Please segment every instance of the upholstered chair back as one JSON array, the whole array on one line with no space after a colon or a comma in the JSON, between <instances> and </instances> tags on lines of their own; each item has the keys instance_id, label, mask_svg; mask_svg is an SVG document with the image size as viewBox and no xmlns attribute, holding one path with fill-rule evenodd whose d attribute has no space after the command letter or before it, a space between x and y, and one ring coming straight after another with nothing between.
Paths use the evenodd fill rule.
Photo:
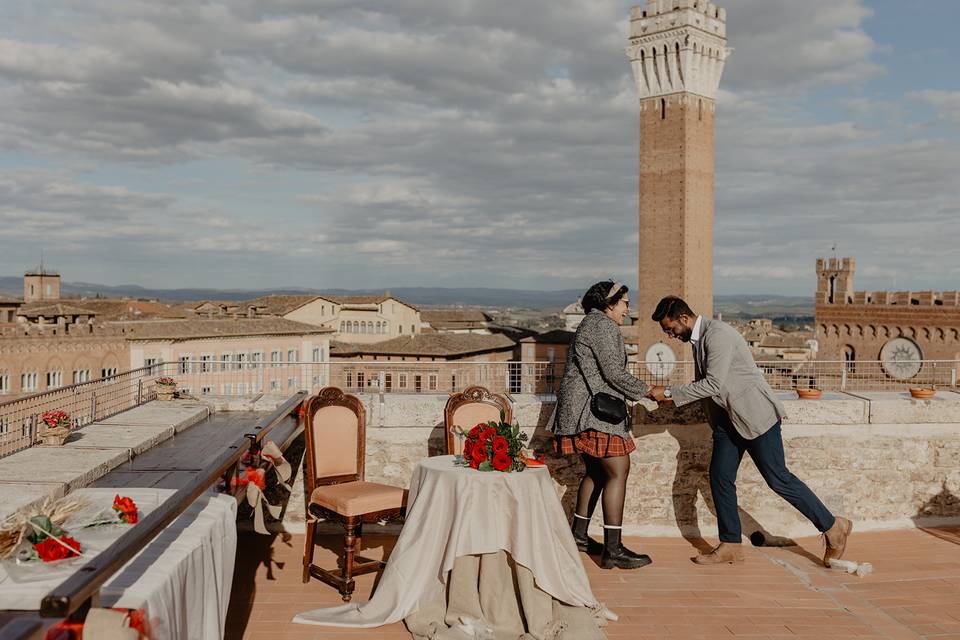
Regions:
<instances>
[{"instance_id":1,"label":"upholstered chair back","mask_svg":"<svg viewBox=\"0 0 960 640\"><path fill-rule=\"evenodd\" d=\"M491 421L498 422L503 411L505 421L509 423L512 419L512 411L509 401L503 396L489 392L486 388L479 386L470 386L462 392L451 395L445 409L445 426L447 430L447 453L456 455L462 453L462 442L458 443L450 432L451 426L456 425L468 431L478 423Z\"/></svg>"},{"instance_id":2,"label":"upholstered chair back","mask_svg":"<svg viewBox=\"0 0 960 640\"><path fill-rule=\"evenodd\" d=\"M327 387L305 401L305 436L307 470L305 481L312 481L313 486L350 481L364 480L365 430L365 411L362 403L357 397L344 393L337 387Z\"/></svg>"}]
</instances>

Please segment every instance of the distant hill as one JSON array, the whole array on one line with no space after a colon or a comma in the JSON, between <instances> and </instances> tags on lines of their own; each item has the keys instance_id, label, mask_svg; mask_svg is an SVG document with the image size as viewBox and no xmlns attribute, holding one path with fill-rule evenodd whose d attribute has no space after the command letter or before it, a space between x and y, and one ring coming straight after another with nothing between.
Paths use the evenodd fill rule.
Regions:
<instances>
[{"instance_id":1,"label":"distant hill","mask_svg":"<svg viewBox=\"0 0 960 640\"><path fill-rule=\"evenodd\" d=\"M489 288L392 287L387 289L395 296L416 306L466 306L558 310L577 300L583 291L579 290L538 291ZM332 295L381 295L385 289L364 289L360 290L295 288L259 289L223 289L201 288L153 289L135 285L118 285L114 286L80 282L61 282L63 296L104 297L114 298L123 297L157 299L173 303L205 299L224 300L244 300L272 294L295 294L326 293ZM775 319L804 319L813 317L813 299L806 296L752 295L717 295L715 299L715 311L729 318L768 317ZM0 295L22 296L22 277L0 277Z\"/></svg>"}]
</instances>

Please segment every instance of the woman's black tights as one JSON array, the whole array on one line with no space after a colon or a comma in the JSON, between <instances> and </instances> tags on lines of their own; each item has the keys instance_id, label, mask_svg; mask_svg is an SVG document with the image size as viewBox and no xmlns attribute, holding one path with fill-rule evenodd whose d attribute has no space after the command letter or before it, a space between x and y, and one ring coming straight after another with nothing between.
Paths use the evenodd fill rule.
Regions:
<instances>
[{"instance_id":1,"label":"woman's black tights","mask_svg":"<svg viewBox=\"0 0 960 640\"><path fill-rule=\"evenodd\" d=\"M586 518L591 518L598 500L602 495L603 518L605 526L621 526L622 522L627 480L630 468L630 459L628 455L605 458L597 458L584 454L580 454L587 470L579 486L576 508L576 514Z\"/></svg>"}]
</instances>

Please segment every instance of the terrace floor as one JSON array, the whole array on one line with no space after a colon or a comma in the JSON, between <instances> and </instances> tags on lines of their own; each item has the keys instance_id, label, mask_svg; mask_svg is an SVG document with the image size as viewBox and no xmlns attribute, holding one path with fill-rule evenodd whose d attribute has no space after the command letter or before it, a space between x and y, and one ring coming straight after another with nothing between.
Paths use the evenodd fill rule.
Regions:
<instances>
[{"instance_id":1,"label":"terrace floor","mask_svg":"<svg viewBox=\"0 0 960 640\"><path fill-rule=\"evenodd\" d=\"M638 571L602 570L590 556L582 556L595 595L621 617L605 629L609 639L707 639L724 638L831 639L867 638L960 640L960 528L854 533L844 558L873 564L874 572L863 578L819 565L821 549L819 538L798 539L798 546L786 548L756 548L745 543L746 564L700 567L689 560L697 551L692 542L676 538L629 538L628 547L650 553L655 563ZM290 621L296 612L342 604L335 590L319 582L301 583L303 536L272 537L241 534L226 636L232 640L332 640L368 638L411 638L402 623L376 629L342 629L294 624ZM390 549L395 538L371 535L363 539L368 557ZM367 600L373 587L374 575L360 576L354 601ZM334 563L333 552L318 546L316 562ZM338 540L332 535L323 539L325 547L337 548Z\"/></svg>"}]
</instances>

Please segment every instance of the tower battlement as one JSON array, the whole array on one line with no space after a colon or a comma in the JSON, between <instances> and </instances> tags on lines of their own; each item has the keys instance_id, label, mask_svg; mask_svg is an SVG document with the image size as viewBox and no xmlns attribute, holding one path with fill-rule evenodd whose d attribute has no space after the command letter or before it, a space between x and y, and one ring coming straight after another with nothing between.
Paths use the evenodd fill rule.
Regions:
<instances>
[{"instance_id":1,"label":"tower battlement","mask_svg":"<svg viewBox=\"0 0 960 640\"><path fill-rule=\"evenodd\" d=\"M677 93L687 92L712 99L716 96L725 61L731 50L726 47L726 10L703 0L649 0L646 8L632 7L630 24L630 46L625 50L631 62L640 100Z\"/></svg>"},{"instance_id":2,"label":"tower battlement","mask_svg":"<svg viewBox=\"0 0 960 640\"><path fill-rule=\"evenodd\" d=\"M687 9L692 9L706 16L725 22L726 18L726 10L713 3L702 0L647 0L647 7L635 6L631 8L631 20L647 18Z\"/></svg>"}]
</instances>

